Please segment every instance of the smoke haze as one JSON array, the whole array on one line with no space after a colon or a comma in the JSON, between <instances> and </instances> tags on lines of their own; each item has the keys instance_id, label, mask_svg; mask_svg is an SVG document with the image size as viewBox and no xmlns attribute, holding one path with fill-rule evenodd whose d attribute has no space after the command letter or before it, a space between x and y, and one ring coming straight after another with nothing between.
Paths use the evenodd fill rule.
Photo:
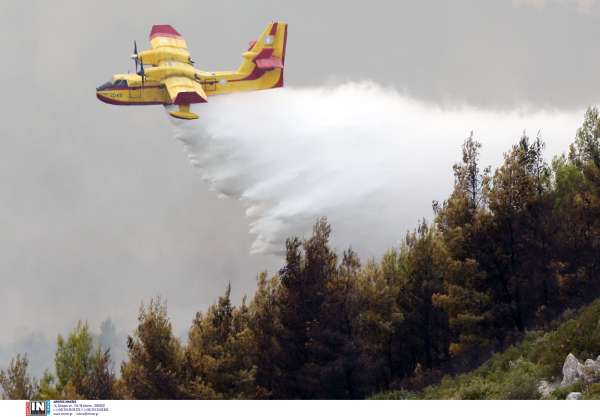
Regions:
<instances>
[{"instance_id":1,"label":"smoke haze","mask_svg":"<svg viewBox=\"0 0 600 417\"><path fill-rule=\"evenodd\" d=\"M380 257L388 248L398 245L408 230L412 230L421 217L432 218L431 202L435 199L442 200L451 193L453 183L452 164L461 160L461 145L473 129L476 140L483 143L483 164L502 164L502 154L518 141L524 130L534 138L540 129L548 148L546 159L567 150L582 119L584 109L571 113L530 111L488 112L465 106L458 106L448 109L416 100L371 82L344 84L327 88L286 89L209 97L209 105L194 105L200 119L191 122L174 119L176 137L182 141L192 163L200 169L202 177L220 196L237 199L245 204L250 233L256 237L250 249L252 253L284 253L286 238L293 236L308 237L317 218L325 215L332 226L332 243L339 251L351 247L364 259L373 256Z\"/></svg>"},{"instance_id":2,"label":"smoke haze","mask_svg":"<svg viewBox=\"0 0 600 417\"><path fill-rule=\"evenodd\" d=\"M231 283L237 298L254 293L254 275L267 265L272 274L281 266L286 239L293 236L308 237L317 218L326 215L332 227L331 244L340 251L351 246L363 260L373 256L378 260L389 247L396 246L423 216L432 221L431 201L447 199L453 187L452 165L462 159L461 145L473 129L475 139L483 144L481 162L495 168L503 164L502 154L518 141L524 131L533 138L539 130L547 145L545 156L547 160L566 151L583 119L585 109L553 111L522 108L510 111L485 110L461 104L443 106L414 98L373 82L341 84L319 88L290 88L211 97L207 105L197 105L192 109L201 117L196 121L172 120L176 138L183 142L185 151L213 192L206 194L202 183L180 190L174 181L165 180L164 163L151 161L137 171L160 175L141 180L133 175L120 174L121 189L127 177L136 179L128 190L160 186L162 193L148 192L154 198L147 206L128 211L145 213L126 224L131 228L138 223L143 230L182 218L188 223L188 231L174 227L167 245L164 238L131 239L133 253L147 259L148 267L142 275L118 284L123 291L110 295L111 300L121 297L120 305L127 306L115 312L122 326L117 333L111 320L90 327L96 341L110 348L119 363L126 355L124 344L125 335L132 332L139 302L159 294L167 295L176 334L184 340L191 318L225 290L227 281L219 270L230 266L229 245L238 244L222 223L245 223L254 241L247 241L246 252L275 256L253 255L255 264ZM17 353L28 353L31 374L41 377L45 368L53 372L56 346L56 328L44 322L44 332L33 326L18 327L11 342L0 347L0 367L4 369ZM169 204L181 204L177 193L196 197L205 204L220 204L220 211L210 216L187 203L180 207L181 213L174 217L174 209L144 221L167 195ZM66 338L79 319L93 318L92 323L99 323L98 315L107 312L95 301L76 313L77 303L71 305L68 323L60 331ZM99 252L99 262L88 266L91 285L111 291L97 265L109 265L110 252ZM179 253L181 272L167 275L164 256L151 251L153 241L158 247ZM240 200L246 211L233 210L216 197ZM216 271L193 281L194 270L209 265ZM173 171L186 164L182 158L168 165ZM207 243L199 247L192 235L205 236ZM169 143L169 132L166 128L161 143ZM94 251L103 247L94 234ZM152 144L150 155L157 155L157 145ZM114 248L121 254L128 246Z\"/></svg>"},{"instance_id":3,"label":"smoke haze","mask_svg":"<svg viewBox=\"0 0 600 417\"><path fill-rule=\"evenodd\" d=\"M167 5L162 0L86 2L0 1L0 32L5 40L0 46L4 63L1 84L0 221L0 369L5 369L16 354L27 352L37 377L46 366L52 370L57 334L69 335L79 319L90 322L90 331L100 334L102 321L111 316L118 334L133 334L140 304L159 294L167 301L175 334L184 337L197 311L204 311L231 285L234 305L256 291L255 275L266 268L273 275L283 264L281 255L249 254L251 250L281 253L284 239L292 235L309 236L316 217L327 215L333 226L333 243L340 251L352 244L363 259L371 254L378 258L424 216L432 219L431 199L445 200L452 187L452 164L461 159L461 144L471 131L482 144L482 164L501 165L503 155L525 130L532 137L541 129L548 157L567 151L588 105L598 105L597 71L600 61L600 1L435 0L380 2L353 0L341 3L310 0L295 2L222 0L217 8L199 0L181 0ZM237 69L248 46L272 19L290 24L285 89L211 98L209 104L196 107L203 120L177 132L200 159L206 180L233 197L220 200L186 160L180 141L173 140L173 126L160 106L110 106L95 99L95 88L116 73L136 70L130 57L135 39L139 48L150 48L147 38L153 24L170 24L184 36L199 69L210 71ZM330 85L332 76L339 80L374 80L379 84ZM214 155L200 150L219 145L221 150ZM524 103L542 111L519 108ZM454 101L470 103L466 106L447 104ZM230 157L228 167L218 158Z\"/></svg>"}]
</instances>

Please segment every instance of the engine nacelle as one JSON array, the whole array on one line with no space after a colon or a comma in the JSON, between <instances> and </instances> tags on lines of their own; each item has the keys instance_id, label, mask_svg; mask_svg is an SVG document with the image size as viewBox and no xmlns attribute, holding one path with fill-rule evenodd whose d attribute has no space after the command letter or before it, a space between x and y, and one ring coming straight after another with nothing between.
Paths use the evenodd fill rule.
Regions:
<instances>
[{"instance_id":1,"label":"engine nacelle","mask_svg":"<svg viewBox=\"0 0 600 417\"><path fill-rule=\"evenodd\" d=\"M168 77L183 76L189 78L193 80L198 78L196 70L192 69L177 67L163 66L158 67L154 67L145 69L144 73L147 78L155 80L162 80ZM145 60L143 65L146 65Z\"/></svg>"},{"instance_id":2,"label":"engine nacelle","mask_svg":"<svg viewBox=\"0 0 600 417\"><path fill-rule=\"evenodd\" d=\"M137 54L138 62L141 62L145 65L157 65L159 61L166 60L178 61L185 63L192 63L190 59L190 54L186 51L179 48L165 47L161 47L154 50L148 50L141 52ZM133 58L137 57L134 54L132 57Z\"/></svg>"}]
</instances>

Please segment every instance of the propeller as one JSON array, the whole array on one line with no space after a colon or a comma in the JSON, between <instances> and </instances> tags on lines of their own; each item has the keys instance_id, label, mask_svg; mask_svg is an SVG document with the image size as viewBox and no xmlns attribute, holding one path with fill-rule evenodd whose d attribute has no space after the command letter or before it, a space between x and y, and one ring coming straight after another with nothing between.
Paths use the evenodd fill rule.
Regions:
<instances>
[{"instance_id":1,"label":"propeller","mask_svg":"<svg viewBox=\"0 0 600 417\"><path fill-rule=\"evenodd\" d=\"M135 60L136 68L136 74L138 71L138 57L136 41L134 39L134 55L131 56L131 58Z\"/></svg>"},{"instance_id":2,"label":"propeller","mask_svg":"<svg viewBox=\"0 0 600 417\"><path fill-rule=\"evenodd\" d=\"M141 70L138 72L136 73L142 77L142 86L144 86L145 76L144 68L143 63L143 61L141 57L140 58L140 64Z\"/></svg>"}]
</instances>

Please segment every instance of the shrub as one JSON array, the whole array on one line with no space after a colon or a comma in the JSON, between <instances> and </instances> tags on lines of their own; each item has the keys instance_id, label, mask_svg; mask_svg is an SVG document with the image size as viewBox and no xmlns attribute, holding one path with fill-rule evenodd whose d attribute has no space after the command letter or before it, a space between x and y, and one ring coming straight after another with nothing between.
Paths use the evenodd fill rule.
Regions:
<instances>
[{"instance_id":1,"label":"shrub","mask_svg":"<svg viewBox=\"0 0 600 417\"><path fill-rule=\"evenodd\" d=\"M461 385L456 391L454 395L454 399L467 400L475 400L498 399L500 398L501 386L498 384L479 377L475 377L470 380L468 384Z\"/></svg>"},{"instance_id":2,"label":"shrub","mask_svg":"<svg viewBox=\"0 0 600 417\"><path fill-rule=\"evenodd\" d=\"M579 381L568 387L558 388L554 389L550 395L550 398L561 400L565 400L568 394L572 392L579 392L586 393L588 388L587 389L587 384L583 381Z\"/></svg>"},{"instance_id":3,"label":"shrub","mask_svg":"<svg viewBox=\"0 0 600 417\"><path fill-rule=\"evenodd\" d=\"M526 361L524 361L522 357L509 363L509 371L505 376L505 381L507 381L503 387L502 398L512 400L538 400L542 398L538 388L541 377L541 371L537 365Z\"/></svg>"},{"instance_id":4,"label":"shrub","mask_svg":"<svg viewBox=\"0 0 600 417\"><path fill-rule=\"evenodd\" d=\"M600 298L586 308L581 310L580 318L567 321L555 332L546 335L543 348L539 349L539 361L542 365L544 370L544 376L549 377L557 377L561 375L564 361L568 354L572 353L581 360L592 358L600 352Z\"/></svg>"},{"instance_id":5,"label":"shrub","mask_svg":"<svg viewBox=\"0 0 600 417\"><path fill-rule=\"evenodd\" d=\"M600 383L595 383L588 386L586 391L582 393L585 395L583 395L582 399L593 400L599 400L600 398Z\"/></svg>"},{"instance_id":6,"label":"shrub","mask_svg":"<svg viewBox=\"0 0 600 417\"><path fill-rule=\"evenodd\" d=\"M415 393L411 391L400 389L402 390L392 391L390 392L377 394L367 399L374 400L418 400L419 396Z\"/></svg>"}]
</instances>

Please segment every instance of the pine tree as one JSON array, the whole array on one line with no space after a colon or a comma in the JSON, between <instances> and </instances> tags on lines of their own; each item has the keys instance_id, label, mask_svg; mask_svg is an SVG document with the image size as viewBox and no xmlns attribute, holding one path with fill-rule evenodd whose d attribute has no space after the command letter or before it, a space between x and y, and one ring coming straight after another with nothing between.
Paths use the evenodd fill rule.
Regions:
<instances>
[{"instance_id":1,"label":"pine tree","mask_svg":"<svg viewBox=\"0 0 600 417\"><path fill-rule=\"evenodd\" d=\"M332 273L326 278L325 295L320 311L320 320L311 329L311 339L308 344L308 349L317 353L310 369L311 376L318 381L319 393L318 398L354 399L363 398L372 388L373 380L376 376L373 372L373 362L360 333L360 322L361 316L364 312L359 293L358 284L361 268L360 262L357 255L350 249L343 254L343 260L336 273Z\"/></svg>"},{"instance_id":2,"label":"pine tree","mask_svg":"<svg viewBox=\"0 0 600 417\"><path fill-rule=\"evenodd\" d=\"M577 130L575 143L584 162L594 164L597 169L600 169L600 115L598 109L595 107L589 107L586 112L584 122L581 128Z\"/></svg>"},{"instance_id":3,"label":"pine tree","mask_svg":"<svg viewBox=\"0 0 600 417\"><path fill-rule=\"evenodd\" d=\"M56 389L59 394L69 385L70 392L74 390L77 391L82 386L84 378L90 376L96 366L102 359L101 347L99 345L94 349L92 337L89 332L89 326L87 322L83 325L80 319L77 326L66 341L61 334L58 335L57 346L55 357L56 373L57 379Z\"/></svg>"},{"instance_id":4,"label":"pine tree","mask_svg":"<svg viewBox=\"0 0 600 417\"><path fill-rule=\"evenodd\" d=\"M253 299L250 304L249 309L250 316L249 325L254 337L256 348L253 354L253 361L257 366L256 379L258 386L265 388L270 397L273 393L281 375L281 370L278 365L278 360L283 353L277 337L282 334L283 330L279 317L281 312L277 301L281 290L281 282L277 275L269 279L266 270L257 277L258 288Z\"/></svg>"},{"instance_id":5,"label":"pine tree","mask_svg":"<svg viewBox=\"0 0 600 417\"><path fill-rule=\"evenodd\" d=\"M455 179L454 190L448 201L438 208L436 220L444 245L441 257L443 265L441 269L444 282L444 292L433 295L434 305L444 308L449 317L449 324L456 333L455 340L449 349L453 356L459 358L469 366L476 364L486 357L489 346L491 319L490 311L491 301L487 293L486 276L478 261L481 257L480 250L481 231L480 220L485 214L487 203L484 193L484 187L489 180L490 166L481 170L479 160L481 144L475 141L472 133L462 146L463 154L462 162L453 166Z\"/></svg>"},{"instance_id":6,"label":"pine tree","mask_svg":"<svg viewBox=\"0 0 600 417\"><path fill-rule=\"evenodd\" d=\"M393 248L383 258L380 265L371 259L360 275L358 283L358 295L361 308L359 319L360 338L364 341L366 350L372 353L372 372L376 377L374 381L374 388L377 392L382 388L388 389L393 380L400 376L404 376L405 372L398 365L402 363L397 347L400 343L399 336L404 317L399 304L401 288L402 270L403 266L401 261L403 257Z\"/></svg>"},{"instance_id":7,"label":"pine tree","mask_svg":"<svg viewBox=\"0 0 600 417\"><path fill-rule=\"evenodd\" d=\"M127 397L138 399L189 399L194 398L192 394L186 390L183 384L184 374L184 364L183 351L179 339L172 335L172 326L168 319L166 303L162 305L160 295L151 300L147 310L142 302L138 318L139 324L132 337L128 335L127 342L129 362L123 362L121 369L122 378Z\"/></svg>"},{"instance_id":8,"label":"pine tree","mask_svg":"<svg viewBox=\"0 0 600 417\"><path fill-rule=\"evenodd\" d=\"M27 372L28 363L27 354L24 354L22 360L19 353L15 358L12 359L6 373L4 370L0 371L0 385L3 389L2 400L29 400L35 398L39 388L39 386L36 378L31 378Z\"/></svg>"},{"instance_id":9,"label":"pine tree","mask_svg":"<svg viewBox=\"0 0 600 417\"><path fill-rule=\"evenodd\" d=\"M447 313L433 303L433 296L438 293L444 293L443 278L441 271L442 259L441 243L435 227L429 227L424 218L412 234L407 234L404 243L406 247L405 270L406 275L403 281L402 294L400 304L404 313L404 322L402 327L404 351L412 372L418 363L428 369L439 367L449 359L450 332Z\"/></svg>"},{"instance_id":10,"label":"pine tree","mask_svg":"<svg viewBox=\"0 0 600 417\"><path fill-rule=\"evenodd\" d=\"M83 396L84 399L93 400L106 400L119 399L116 390L116 379L114 371L114 362L110 354L110 349L106 349L104 353L99 361L95 365L91 372L83 381L82 388L78 393Z\"/></svg>"},{"instance_id":11,"label":"pine tree","mask_svg":"<svg viewBox=\"0 0 600 417\"><path fill-rule=\"evenodd\" d=\"M256 351L256 344L251 330L249 326L250 314L244 300L239 308L232 306L230 299L231 286L229 285L224 296L219 298L218 303L211 306L206 315L198 313L189 334L189 342L185 349L186 365L187 372L186 377L191 391L195 393L197 398L235 398L239 399L260 398L265 395L265 391L258 388L255 381L256 368L252 361Z\"/></svg>"},{"instance_id":12,"label":"pine tree","mask_svg":"<svg viewBox=\"0 0 600 417\"><path fill-rule=\"evenodd\" d=\"M282 373L281 378L275 389L275 395L280 398L318 398L319 384L311 371L318 362L318 353L312 349L310 344L314 333L318 331L321 320L321 307L325 298L327 279L336 272L337 256L327 244L331 230L324 217L314 225L312 238L301 242L298 238L288 239L286 243L286 265L279 272L281 283L278 301L282 331L277 337L282 352L277 365ZM300 249L301 245L305 252Z\"/></svg>"},{"instance_id":13,"label":"pine tree","mask_svg":"<svg viewBox=\"0 0 600 417\"><path fill-rule=\"evenodd\" d=\"M550 306L557 297L556 272L550 268L554 232L553 204L552 195L548 192L549 175L542 157L543 143L539 136L532 145L525 133L517 144L505 156L505 164L499 168L484 189L489 210L480 216L478 261L486 273L488 293L493 301L493 326L500 343L504 334L510 333L509 329L516 327L519 332L535 321L536 313L541 306Z\"/></svg>"}]
</instances>

